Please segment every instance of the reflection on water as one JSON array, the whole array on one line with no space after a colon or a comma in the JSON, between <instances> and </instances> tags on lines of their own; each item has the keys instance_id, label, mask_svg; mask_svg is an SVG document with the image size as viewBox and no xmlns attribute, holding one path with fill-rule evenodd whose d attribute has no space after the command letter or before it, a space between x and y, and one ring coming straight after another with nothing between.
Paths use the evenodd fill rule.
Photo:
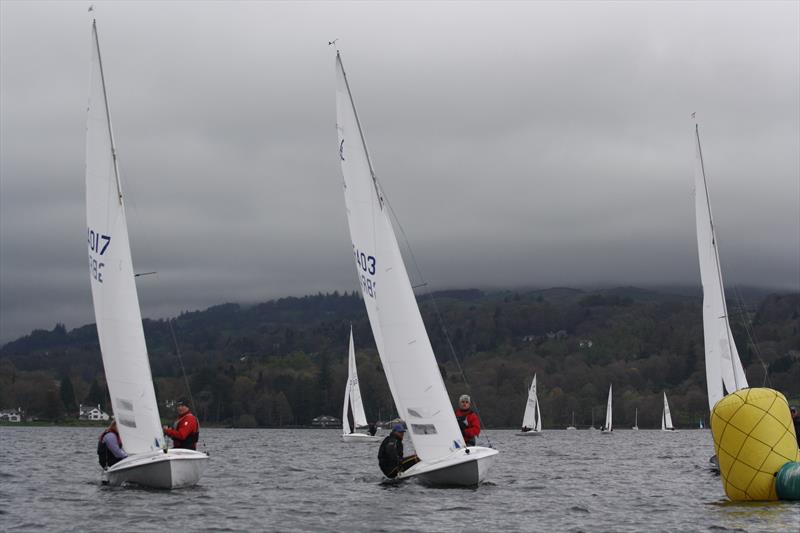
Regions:
<instances>
[{"instance_id":1,"label":"reflection on water","mask_svg":"<svg viewBox=\"0 0 800 533\"><path fill-rule=\"evenodd\" d=\"M476 489L434 489L412 481L385 481L377 467L377 443L342 444L337 430L204 430L202 440L211 455L210 467L198 486L171 492L101 486L95 452L99 428L0 428L0 530L79 530L83 531L184 529L193 531L228 530L376 531L399 530L460 531L468 530L615 531L800 531L800 502L732 503L725 499L720 480L708 467L708 458L714 451L708 431L684 431L667 435L659 431L616 431L610 437L589 431L551 431L536 439L514 437L513 431L491 431L492 444L501 452L487 483Z\"/></svg>"}]
</instances>

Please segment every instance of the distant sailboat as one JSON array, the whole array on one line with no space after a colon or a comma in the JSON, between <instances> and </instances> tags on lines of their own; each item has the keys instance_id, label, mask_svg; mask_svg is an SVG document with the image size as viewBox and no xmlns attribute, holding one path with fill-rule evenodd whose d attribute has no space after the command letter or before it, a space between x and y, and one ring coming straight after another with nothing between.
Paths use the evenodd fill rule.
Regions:
<instances>
[{"instance_id":1,"label":"distant sailboat","mask_svg":"<svg viewBox=\"0 0 800 533\"><path fill-rule=\"evenodd\" d=\"M635 423L633 427L630 429L635 430L639 430L638 423L638 408L636 408L635 411Z\"/></svg>"},{"instance_id":2,"label":"distant sailboat","mask_svg":"<svg viewBox=\"0 0 800 533\"><path fill-rule=\"evenodd\" d=\"M695 122L695 151L694 184L696 223L699 261L703 291L703 321L705 360L709 410L728 393L749 387L730 327L724 292L716 231L713 220L699 136L699 127Z\"/></svg>"},{"instance_id":3,"label":"distant sailboat","mask_svg":"<svg viewBox=\"0 0 800 533\"><path fill-rule=\"evenodd\" d=\"M399 478L418 476L429 483L445 485L476 485L484 479L498 452L486 447L466 446L451 404L408 277L388 212L389 208L373 168L339 51L336 55L338 152L344 181L344 192L354 260L361 291L384 370L399 414L405 421L416 452L421 461L400 474Z\"/></svg>"},{"instance_id":4,"label":"distant sailboat","mask_svg":"<svg viewBox=\"0 0 800 533\"><path fill-rule=\"evenodd\" d=\"M537 378L535 374L531 385L528 392L528 397L522 423L521 431L516 434L520 436L533 436L542 435L542 427L541 416L537 393Z\"/></svg>"},{"instance_id":5,"label":"distant sailboat","mask_svg":"<svg viewBox=\"0 0 800 533\"><path fill-rule=\"evenodd\" d=\"M613 432L612 419L612 387L610 384L607 403L606 416L604 425L602 429L602 433L607 434Z\"/></svg>"},{"instance_id":6,"label":"distant sailboat","mask_svg":"<svg viewBox=\"0 0 800 533\"><path fill-rule=\"evenodd\" d=\"M572 421L571 425L566 428L568 430L575 430L577 429L575 425L575 414L573 410L572 412Z\"/></svg>"},{"instance_id":7,"label":"distant sailboat","mask_svg":"<svg viewBox=\"0 0 800 533\"><path fill-rule=\"evenodd\" d=\"M343 429L342 440L346 442L378 442L382 440L382 437L356 431L356 429L367 427L368 423L364 409L362 400L357 372L353 336L351 327L349 339L348 374L344 398L342 420ZM353 418L353 428L350 427L348 416L348 408L350 408Z\"/></svg>"},{"instance_id":8,"label":"distant sailboat","mask_svg":"<svg viewBox=\"0 0 800 533\"><path fill-rule=\"evenodd\" d=\"M592 431L596 431L596 429L594 425L595 420L594 415L594 409L592 406L591 413L591 425L589 429Z\"/></svg>"},{"instance_id":9,"label":"distant sailboat","mask_svg":"<svg viewBox=\"0 0 800 533\"><path fill-rule=\"evenodd\" d=\"M122 192L96 24L92 23L92 75L88 109L85 171L88 245L91 288L97 330L107 384L118 429L124 449L130 455L104 471L108 482L116 486L129 482L148 487L172 489L196 484L208 464L208 456L201 452L185 449L167 449L164 437L152 379L135 281Z\"/></svg>"},{"instance_id":10,"label":"distant sailboat","mask_svg":"<svg viewBox=\"0 0 800 533\"><path fill-rule=\"evenodd\" d=\"M662 431L676 431L673 424L669 407L665 391L663 397L664 402L663 407L661 423L661 427Z\"/></svg>"}]
</instances>

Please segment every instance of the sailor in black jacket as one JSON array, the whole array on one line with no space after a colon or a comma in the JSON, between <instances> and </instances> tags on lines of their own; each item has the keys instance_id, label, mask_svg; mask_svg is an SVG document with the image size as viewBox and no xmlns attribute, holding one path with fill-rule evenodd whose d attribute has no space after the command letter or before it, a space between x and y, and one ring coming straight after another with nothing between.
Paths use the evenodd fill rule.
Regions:
<instances>
[{"instance_id":1,"label":"sailor in black jacket","mask_svg":"<svg viewBox=\"0 0 800 533\"><path fill-rule=\"evenodd\" d=\"M403 440L406 429L400 424L394 424L392 431L383 441L380 446L378 454L379 464L383 474L390 478L394 478L401 472L405 470L420 461L415 454L404 459L403 444Z\"/></svg>"}]
</instances>

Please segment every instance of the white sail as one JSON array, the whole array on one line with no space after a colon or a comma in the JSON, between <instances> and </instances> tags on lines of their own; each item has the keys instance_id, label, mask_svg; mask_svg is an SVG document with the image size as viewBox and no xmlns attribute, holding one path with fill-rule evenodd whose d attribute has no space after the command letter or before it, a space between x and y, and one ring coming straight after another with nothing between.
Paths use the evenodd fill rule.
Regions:
<instances>
[{"instance_id":1,"label":"white sail","mask_svg":"<svg viewBox=\"0 0 800 533\"><path fill-rule=\"evenodd\" d=\"M105 374L115 416L124 448L130 455L162 448L163 437L145 341L133 269L122 193L99 46L96 24L92 25L92 70L87 125L86 164L86 188L88 255L93 303Z\"/></svg>"},{"instance_id":2,"label":"white sail","mask_svg":"<svg viewBox=\"0 0 800 533\"><path fill-rule=\"evenodd\" d=\"M541 417L539 409L537 391L537 380L535 374L533 380L528 392L528 396L522 422L522 427L537 431L541 431Z\"/></svg>"},{"instance_id":3,"label":"white sail","mask_svg":"<svg viewBox=\"0 0 800 533\"><path fill-rule=\"evenodd\" d=\"M606 414L605 423L603 429L605 431L612 431L612 385L610 385L609 389Z\"/></svg>"},{"instance_id":4,"label":"white sail","mask_svg":"<svg viewBox=\"0 0 800 533\"><path fill-rule=\"evenodd\" d=\"M665 391L663 396L664 402L662 414L662 430L673 430L674 428L670 412L669 405L667 399Z\"/></svg>"},{"instance_id":5,"label":"white sail","mask_svg":"<svg viewBox=\"0 0 800 533\"><path fill-rule=\"evenodd\" d=\"M710 410L726 394L747 387L747 382L730 327L724 293L716 234L710 204L708 189L699 137L699 129L696 123L694 133L695 147L694 188L698 252L703 292L703 322L706 372L709 406Z\"/></svg>"},{"instance_id":6,"label":"white sail","mask_svg":"<svg viewBox=\"0 0 800 533\"><path fill-rule=\"evenodd\" d=\"M353 336L351 327L349 342L348 373L348 378L345 390L345 395L342 420L343 424L343 433L348 435L351 431L348 418L348 407L351 408L354 424L353 430L359 427L367 426L367 421L362 400L357 372Z\"/></svg>"},{"instance_id":7,"label":"white sail","mask_svg":"<svg viewBox=\"0 0 800 533\"><path fill-rule=\"evenodd\" d=\"M344 180L344 193L354 262L373 333L390 389L400 416L406 421L418 456L424 461L431 461L445 456L455 449L465 446L411 287L379 183L376 179L339 53L336 55L338 152Z\"/></svg>"}]
</instances>

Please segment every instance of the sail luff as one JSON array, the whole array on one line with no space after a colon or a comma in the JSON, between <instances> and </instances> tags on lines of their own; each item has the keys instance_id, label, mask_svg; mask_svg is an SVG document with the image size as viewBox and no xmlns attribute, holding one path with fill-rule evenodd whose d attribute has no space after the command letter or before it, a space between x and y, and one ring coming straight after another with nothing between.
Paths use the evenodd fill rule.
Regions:
<instances>
[{"instance_id":1,"label":"sail luff","mask_svg":"<svg viewBox=\"0 0 800 533\"><path fill-rule=\"evenodd\" d=\"M125 450L131 455L161 448L164 441L152 379L135 282L126 220L116 159L106 85L100 59L100 48L96 22L92 22L92 36L90 96L87 111L86 166L86 198L88 249L92 298L105 374L114 413Z\"/></svg>"}]
</instances>

